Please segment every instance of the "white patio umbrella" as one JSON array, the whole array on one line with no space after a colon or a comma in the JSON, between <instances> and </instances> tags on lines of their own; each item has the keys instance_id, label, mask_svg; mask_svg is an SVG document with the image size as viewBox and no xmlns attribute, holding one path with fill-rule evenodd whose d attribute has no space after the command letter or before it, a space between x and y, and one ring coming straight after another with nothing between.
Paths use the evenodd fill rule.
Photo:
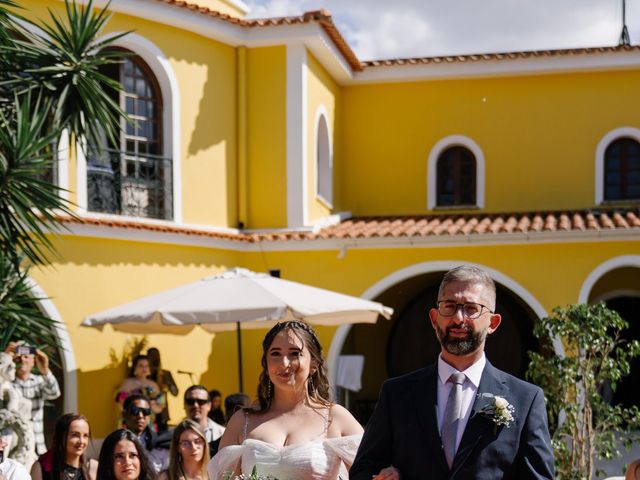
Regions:
<instances>
[{"instance_id":1,"label":"white patio umbrella","mask_svg":"<svg viewBox=\"0 0 640 480\"><path fill-rule=\"evenodd\" d=\"M218 275L207 277L199 281L142 298L86 317L81 325L100 328L109 323L116 331L140 334L163 333L187 333L197 326L211 332L217 332L237 329L238 335L239 384L242 391L241 328L262 328L272 326L275 321L297 319L318 325L338 325L356 323L375 323L379 314L388 319L394 311L379 303L275 277L241 268L235 268Z\"/></svg>"}]
</instances>

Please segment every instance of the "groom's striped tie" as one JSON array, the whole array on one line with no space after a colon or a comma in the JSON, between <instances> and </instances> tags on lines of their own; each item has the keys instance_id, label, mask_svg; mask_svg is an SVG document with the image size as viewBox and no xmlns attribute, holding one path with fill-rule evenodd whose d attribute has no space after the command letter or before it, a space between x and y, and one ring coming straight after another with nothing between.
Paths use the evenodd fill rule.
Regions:
<instances>
[{"instance_id":1,"label":"groom's striped tie","mask_svg":"<svg viewBox=\"0 0 640 480\"><path fill-rule=\"evenodd\" d=\"M448 381L453 383L448 398L444 414L441 435L445 456L450 469L456 452L456 442L458 422L461 416L462 396L462 388L466 377L464 373L456 372L449 377Z\"/></svg>"}]
</instances>

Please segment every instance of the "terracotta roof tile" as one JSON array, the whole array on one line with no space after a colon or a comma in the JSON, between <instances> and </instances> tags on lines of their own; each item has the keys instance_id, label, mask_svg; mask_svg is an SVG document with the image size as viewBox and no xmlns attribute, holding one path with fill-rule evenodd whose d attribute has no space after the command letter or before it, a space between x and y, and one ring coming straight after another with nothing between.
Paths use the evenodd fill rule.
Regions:
<instances>
[{"instance_id":1,"label":"terracotta roof tile","mask_svg":"<svg viewBox=\"0 0 640 480\"><path fill-rule=\"evenodd\" d=\"M207 8L198 6L185 1L177 0L157 0L157 1L202 14L230 23L247 28L254 28L302 24L315 22L319 24L336 46L354 71L358 71L362 70L362 65L333 22L331 14L326 10L309 11L299 16L278 17L257 19L242 19Z\"/></svg>"},{"instance_id":2,"label":"terracotta roof tile","mask_svg":"<svg viewBox=\"0 0 640 480\"><path fill-rule=\"evenodd\" d=\"M195 12L246 28L254 28L301 24L314 22L320 25L338 49L354 71L360 71L365 68L407 65L416 65L494 61L499 61L546 57L559 57L606 53L640 51L640 45L622 45L614 46L547 50L492 53L423 57L384 59L364 61L359 60L335 25L330 12L324 9L306 12L302 15L256 19L242 19L181 0L155 0L163 3Z\"/></svg>"},{"instance_id":3,"label":"terracotta roof tile","mask_svg":"<svg viewBox=\"0 0 640 480\"><path fill-rule=\"evenodd\" d=\"M536 234L546 232L575 232L625 230L637 230L640 234L640 210L636 208L622 208L620 209L599 209L580 211L548 212L520 212L492 214L440 214L405 216L361 217L347 219L337 224L323 228L315 232L303 230L279 230L255 232L247 231L218 231L209 229L176 225L160 222L156 223L144 222L124 217L120 219L92 217L86 218L59 217L67 224L82 224L91 226L124 229L203 237L244 243L300 241L387 238L418 238L448 236L454 237L505 234Z\"/></svg>"},{"instance_id":4,"label":"terracotta roof tile","mask_svg":"<svg viewBox=\"0 0 640 480\"><path fill-rule=\"evenodd\" d=\"M361 62L363 68L376 67L384 67L402 65L419 65L468 62L477 62L495 60L501 61L508 60L523 59L545 57L560 57L586 55L590 54L622 52L640 51L640 46L636 45L618 45L620 46L547 50L478 54L473 54L450 56L439 56L389 59L371 60Z\"/></svg>"}]
</instances>

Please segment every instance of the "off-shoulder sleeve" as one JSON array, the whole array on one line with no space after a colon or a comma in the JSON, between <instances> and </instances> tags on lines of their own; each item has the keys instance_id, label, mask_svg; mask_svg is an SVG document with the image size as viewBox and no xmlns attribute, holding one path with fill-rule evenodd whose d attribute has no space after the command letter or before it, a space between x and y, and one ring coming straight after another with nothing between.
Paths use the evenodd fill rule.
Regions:
<instances>
[{"instance_id":1,"label":"off-shoulder sleeve","mask_svg":"<svg viewBox=\"0 0 640 480\"><path fill-rule=\"evenodd\" d=\"M348 477L347 472L353 462L362 438L362 434L358 434L342 437L330 438L325 441L325 445L335 453L341 460L340 476L344 478Z\"/></svg>"},{"instance_id":2,"label":"off-shoulder sleeve","mask_svg":"<svg viewBox=\"0 0 640 480\"><path fill-rule=\"evenodd\" d=\"M209 461L208 468L209 480L224 480L227 475L230 472L234 474L240 470L240 464L243 453L245 449L245 445L230 445L218 451L216 455Z\"/></svg>"}]
</instances>

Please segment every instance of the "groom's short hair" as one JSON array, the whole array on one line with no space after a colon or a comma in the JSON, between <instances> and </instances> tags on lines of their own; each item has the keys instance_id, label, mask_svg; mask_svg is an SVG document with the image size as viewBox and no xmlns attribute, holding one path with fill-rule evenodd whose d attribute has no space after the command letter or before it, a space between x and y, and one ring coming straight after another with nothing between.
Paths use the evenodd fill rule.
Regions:
<instances>
[{"instance_id":1,"label":"groom's short hair","mask_svg":"<svg viewBox=\"0 0 640 480\"><path fill-rule=\"evenodd\" d=\"M496 288L495 283L491 277L483 270L478 267L470 265L461 265L446 272L441 282L438 293L438 300L441 297L446 286L451 283L463 283L480 285L484 287L486 291L487 299L491 301L491 305L488 306L492 309L495 309L496 293Z\"/></svg>"}]
</instances>

